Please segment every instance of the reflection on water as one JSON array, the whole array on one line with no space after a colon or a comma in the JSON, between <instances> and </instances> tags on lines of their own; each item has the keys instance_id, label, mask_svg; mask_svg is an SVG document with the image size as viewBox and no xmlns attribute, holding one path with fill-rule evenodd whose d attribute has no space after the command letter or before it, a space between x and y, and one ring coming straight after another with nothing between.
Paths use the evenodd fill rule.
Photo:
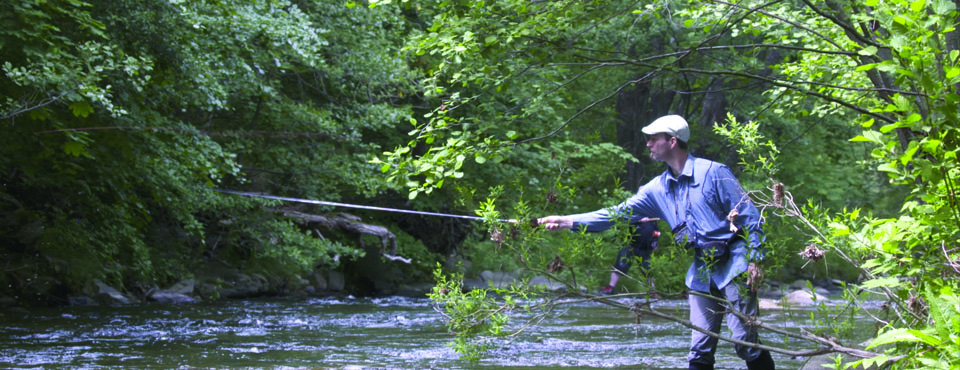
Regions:
<instances>
[{"instance_id":1,"label":"reflection on water","mask_svg":"<svg viewBox=\"0 0 960 370\"><path fill-rule=\"evenodd\" d=\"M367 299L336 298L324 299L299 298L218 302L209 304L169 305L155 304L125 307L74 307L0 311L0 368L78 369L83 368L272 368L303 369L326 368L349 369L383 368L404 369L494 369L522 367L526 369L585 368L685 369L689 330L670 322L645 317L639 324L625 311L593 303L572 304L494 350L488 357L475 365L461 360L447 344L451 338L439 314L427 300L395 297ZM808 313L765 312L762 321L793 328L807 326ZM717 369L743 369L743 362L736 357L731 344L721 343L717 353ZM654 307L686 317L685 301L664 302ZM798 368L803 360L774 355L780 369ZM766 344L783 345L783 338L766 332L761 338ZM794 341L788 345L792 350L803 344Z\"/></svg>"}]
</instances>

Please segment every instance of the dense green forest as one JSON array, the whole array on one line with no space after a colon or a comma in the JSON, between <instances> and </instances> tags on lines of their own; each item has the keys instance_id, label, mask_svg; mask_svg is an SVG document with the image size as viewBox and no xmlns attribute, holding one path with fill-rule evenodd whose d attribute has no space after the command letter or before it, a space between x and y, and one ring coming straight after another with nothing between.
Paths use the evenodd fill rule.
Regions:
<instances>
[{"instance_id":1,"label":"dense green forest","mask_svg":"<svg viewBox=\"0 0 960 370\"><path fill-rule=\"evenodd\" d=\"M348 230L320 230L292 213L331 218L343 211L395 235L398 255L413 259L409 264L389 261L406 281L437 281L432 298L447 307L460 351L479 356L492 338L509 334L502 328L518 297L541 297L545 292L518 287L483 295L458 290L460 279L487 269L548 276L572 287L598 287L628 228L597 235L548 234L523 222L512 226L499 221L593 210L618 203L665 168L648 158L639 129L662 114L682 114L691 124L691 153L731 165L764 214L768 245L767 280L838 279L848 283L849 311L865 293L887 301L876 317L878 334L865 360L905 368L956 368L960 362L960 200L957 195L960 67L957 0L784 1L423 1L49 0L0 3L0 126L0 295L17 298L19 304L65 304L69 295L90 291L98 280L139 295L190 277L212 261L267 277L278 293L295 290L295 282L317 270L350 271L350 263L379 250L362 247ZM236 196L221 189L409 210L483 216L485 221L345 209ZM679 293L689 257L682 248L663 246L653 259L658 291ZM833 352L844 352L828 332L801 337ZM638 280L629 289L650 289Z\"/></svg>"}]
</instances>

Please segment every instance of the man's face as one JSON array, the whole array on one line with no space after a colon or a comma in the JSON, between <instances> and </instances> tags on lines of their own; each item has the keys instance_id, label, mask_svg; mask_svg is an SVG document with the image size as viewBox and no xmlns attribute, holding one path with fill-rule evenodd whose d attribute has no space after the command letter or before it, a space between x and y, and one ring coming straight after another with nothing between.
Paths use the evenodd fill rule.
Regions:
<instances>
[{"instance_id":1,"label":"man's face","mask_svg":"<svg viewBox=\"0 0 960 370\"><path fill-rule=\"evenodd\" d=\"M672 142L673 138L663 133L659 133L652 135L647 135L647 140L646 145L650 152L651 158L657 161L664 161L667 159L667 155L672 149Z\"/></svg>"}]
</instances>

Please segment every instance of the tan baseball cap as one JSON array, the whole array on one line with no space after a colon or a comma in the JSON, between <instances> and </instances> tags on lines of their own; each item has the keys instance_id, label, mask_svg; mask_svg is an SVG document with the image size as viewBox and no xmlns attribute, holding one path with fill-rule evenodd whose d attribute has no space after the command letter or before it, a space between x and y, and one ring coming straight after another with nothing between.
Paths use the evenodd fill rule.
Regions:
<instances>
[{"instance_id":1,"label":"tan baseball cap","mask_svg":"<svg viewBox=\"0 0 960 370\"><path fill-rule=\"evenodd\" d=\"M679 115L667 115L657 119L642 129L642 132L648 135L663 133L673 136L684 142L688 142L689 136L689 129L687 121Z\"/></svg>"}]
</instances>

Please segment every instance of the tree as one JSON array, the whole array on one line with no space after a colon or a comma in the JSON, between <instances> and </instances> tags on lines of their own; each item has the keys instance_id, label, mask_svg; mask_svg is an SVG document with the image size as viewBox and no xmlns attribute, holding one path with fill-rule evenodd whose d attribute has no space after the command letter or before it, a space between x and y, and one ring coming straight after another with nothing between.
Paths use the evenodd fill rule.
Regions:
<instances>
[{"instance_id":1,"label":"tree","mask_svg":"<svg viewBox=\"0 0 960 370\"><path fill-rule=\"evenodd\" d=\"M247 271L259 271L281 282L320 267L336 268L338 255L347 259L364 253L348 239L321 239L274 211L277 203L214 193L214 187L240 188L328 200L363 199L390 193L397 188L374 175L376 167L366 162L385 145L395 145L397 124L407 120L418 91L398 49L407 25L399 13L387 8L344 7L342 3L274 1L252 2L109 1L93 4L73 0L2 4L0 43L4 51L0 124L4 124L0 170L3 174L1 252L4 259L0 280L12 294L57 302L101 279L138 293L189 276L205 260L223 260Z\"/></svg>"},{"instance_id":2,"label":"tree","mask_svg":"<svg viewBox=\"0 0 960 370\"><path fill-rule=\"evenodd\" d=\"M786 144L805 139L819 146L809 149L790 148L807 156L775 162L785 178L809 182L797 185L807 196L827 198L836 208L862 206L878 197L901 192L884 190L871 171L856 170L864 181L838 181L854 162L873 162L909 193L906 200L870 208L878 213L846 210L835 217L815 206L821 199L811 199L810 206L783 213L799 217L811 241L844 257L868 279L860 287L880 290L889 301L889 315L877 320L889 328L872 345L896 342L903 345L863 363L892 361L897 367L956 365L956 336L948 333L958 318L956 307L957 240L960 218L955 191L957 93L956 4L951 1L842 2L665 2L650 4L611 1L530 3L525 1L446 3L418 3L416 10L431 23L411 49L430 59L431 89L447 102L416 126L415 139L407 146L386 154L385 167L396 178L410 179L411 196L440 187L446 179L462 176L448 168L452 158L504 156L565 139L583 138L584 124L607 110L611 98L631 89L647 88L651 98L672 90L676 95L665 100L672 111L682 113L705 130L716 118L718 106L742 120L763 122L758 137L734 137L742 146L762 137L792 138ZM487 306L461 301L454 285L444 286L434 297L452 309L455 317L472 316L473 320L452 322L456 330L467 335L502 334L502 312L516 307L506 303ZM549 258L535 230L522 230L523 239L500 239L521 251L537 250L541 260L520 257L535 265ZM818 338L808 338L827 350L871 357L877 354L837 348ZM771 156L746 150L742 162L771 164ZM725 90L739 98L727 108L710 94ZM824 147L832 140L849 138L856 128L868 129L840 148ZM595 250L586 248L559 259L576 272L577 265L569 262ZM518 87L524 91L506 105L495 106ZM858 142L872 142L876 147L867 159ZM763 154L777 153L777 145L759 147L753 143ZM575 285L575 272L556 278ZM496 207L488 202L482 210L494 216ZM841 163L809 162L811 156ZM852 195L865 182L869 191ZM535 212L525 203L517 212ZM694 126L694 137L707 137ZM811 166L822 175L810 175Z\"/></svg>"}]
</instances>

